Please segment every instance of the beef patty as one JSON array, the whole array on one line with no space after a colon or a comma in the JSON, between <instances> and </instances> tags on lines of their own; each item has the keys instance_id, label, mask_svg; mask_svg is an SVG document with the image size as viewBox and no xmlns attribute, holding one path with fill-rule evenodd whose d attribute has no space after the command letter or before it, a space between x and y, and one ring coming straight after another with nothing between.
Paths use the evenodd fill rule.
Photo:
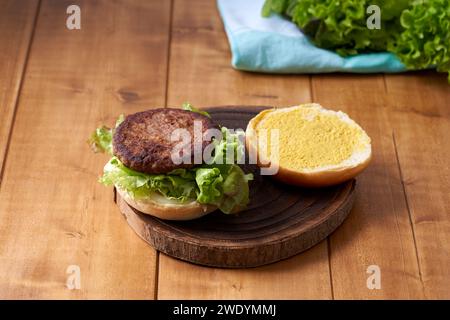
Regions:
<instances>
[{"instance_id":1,"label":"beef patty","mask_svg":"<svg viewBox=\"0 0 450 320\"><path fill-rule=\"evenodd\" d=\"M157 174L166 173L178 168L188 168L193 167L194 153L193 144L191 147L191 164L176 164L172 161L171 154L174 148L180 141L171 142L171 138L172 132L177 129L186 129L191 135L193 142L194 136L194 121L200 121L202 126L202 136L205 131L210 128L219 129L218 125L214 123L211 119L198 113L179 109L163 108L158 108L129 115L125 119L115 130L113 138L113 152L125 166L140 172L152 174ZM202 141L202 151L210 143L210 141Z\"/></svg>"}]
</instances>

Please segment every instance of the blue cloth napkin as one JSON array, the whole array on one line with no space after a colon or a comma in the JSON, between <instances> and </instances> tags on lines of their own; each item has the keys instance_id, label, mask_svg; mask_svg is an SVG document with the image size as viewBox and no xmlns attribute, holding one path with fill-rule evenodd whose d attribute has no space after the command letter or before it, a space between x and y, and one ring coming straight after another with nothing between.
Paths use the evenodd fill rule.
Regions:
<instances>
[{"instance_id":1,"label":"blue cloth napkin","mask_svg":"<svg viewBox=\"0 0 450 320\"><path fill-rule=\"evenodd\" d=\"M273 15L268 18L263 18L260 11L265 0L217 0L218 6L229 41L232 53L232 67L242 70L275 73L315 73L338 72L372 73L377 72L399 72L407 70L396 56L390 53L379 53L361 54L344 58L333 52L315 47L297 27L297 26L288 20L278 15Z\"/></svg>"}]
</instances>

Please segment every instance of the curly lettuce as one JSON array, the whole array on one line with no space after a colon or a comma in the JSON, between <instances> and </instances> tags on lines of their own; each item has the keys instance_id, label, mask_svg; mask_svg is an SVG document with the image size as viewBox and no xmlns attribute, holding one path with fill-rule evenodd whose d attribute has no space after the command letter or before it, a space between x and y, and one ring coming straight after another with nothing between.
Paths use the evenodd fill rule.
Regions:
<instances>
[{"instance_id":1,"label":"curly lettuce","mask_svg":"<svg viewBox=\"0 0 450 320\"><path fill-rule=\"evenodd\" d=\"M245 132L242 130L236 130L234 133L225 127L221 127L221 138L213 140L214 147L214 151L213 156L208 162L209 163L222 164L226 163L230 164L235 162L240 163L244 160L245 154Z\"/></svg>"},{"instance_id":2,"label":"curly lettuce","mask_svg":"<svg viewBox=\"0 0 450 320\"><path fill-rule=\"evenodd\" d=\"M406 10L401 14L400 21L404 31L399 35L395 41L391 42L388 49L396 54L407 67L411 69L424 69L434 65L441 72L449 72L448 79L450 83L450 0L420 0L414 2L411 8Z\"/></svg>"},{"instance_id":3,"label":"curly lettuce","mask_svg":"<svg viewBox=\"0 0 450 320\"><path fill-rule=\"evenodd\" d=\"M118 158L114 157L105 165L103 175L98 181L107 186L115 185L124 190L134 199L144 199L151 196L153 192L157 192L169 199L176 200L181 203L194 200L200 202L198 203L216 205L223 213L232 213L246 207L249 201L249 192L248 181L252 180L252 174L245 174L239 166L235 164L211 165L203 165L190 169L177 169L165 174L147 174L136 171L126 167Z\"/></svg>"},{"instance_id":4,"label":"curly lettuce","mask_svg":"<svg viewBox=\"0 0 450 320\"><path fill-rule=\"evenodd\" d=\"M189 103L187 102L186 102L182 104L182 109L185 110L201 114L208 117L208 118L212 118L211 117L208 112L201 110L197 108L196 108Z\"/></svg>"},{"instance_id":5,"label":"curly lettuce","mask_svg":"<svg viewBox=\"0 0 450 320\"><path fill-rule=\"evenodd\" d=\"M262 16L267 16L273 12L286 15L295 23L309 36L313 43L322 48L333 50L343 56L372 51L385 51L388 43L401 29L398 17L404 9L408 7L410 0L286 0L267 0L263 8ZM367 19L366 8L371 5L378 5L381 10L381 29L371 30L367 28Z\"/></svg>"},{"instance_id":6,"label":"curly lettuce","mask_svg":"<svg viewBox=\"0 0 450 320\"><path fill-rule=\"evenodd\" d=\"M114 129L109 128L105 126L103 126L96 129L91 135L88 141L89 145L90 145L92 150L96 153L100 152L105 153L112 155L112 138ZM122 113L116 121L115 128L117 128L124 120L124 116Z\"/></svg>"},{"instance_id":7,"label":"curly lettuce","mask_svg":"<svg viewBox=\"0 0 450 320\"><path fill-rule=\"evenodd\" d=\"M115 185L124 190L134 199L142 199L148 197L154 192L158 192L168 198L182 202L195 198L196 191L195 178L195 174L184 169L178 169L166 174L162 174L154 175L142 173L131 169L127 167L116 157L112 157L105 166L103 175L98 181L107 186Z\"/></svg>"},{"instance_id":8,"label":"curly lettuce","mask_svg":"<svg viewBox=\"0 0 450 320\"><path fill-rule=\"evenodd\" d=\"M196 173L196 181L199 189L196 200L201 203L204 203L216 205L223 213L232 213L246 207L249 201L249 190L248 181L252 180L253 176L250 174L245 174L238 165L231 165L203 166L193 169Z\"/></svg>"}]
</instances>

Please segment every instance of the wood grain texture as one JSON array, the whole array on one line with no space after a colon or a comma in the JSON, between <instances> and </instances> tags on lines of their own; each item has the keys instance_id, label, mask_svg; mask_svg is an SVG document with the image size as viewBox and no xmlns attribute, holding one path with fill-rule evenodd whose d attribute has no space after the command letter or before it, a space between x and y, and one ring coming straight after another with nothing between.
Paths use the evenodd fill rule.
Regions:
<instances>
[{"instance_id":1,"label":"wood grain texture","mask_svg":"<svg viewBox=\"0 0 450 320\"><path fill-rule=\"evenodd\" d=\"M197 106L204 107L214 105L260 105L283 106L296 104L310 101L310 87L307 75L273 75L237 71L232 68L230 64L231 59L229 46L217 8L214 1L204 0L174 0L173 22L172 27L168 90L168 106L180 106L184 101L188 101Z\"/></svg>"},{"instance_id":2,"label":"wood grain texture","mask_svg":"<svg viewBox=\"0 0 450 320\"><path fill-rule=\"evenodd\" d=\"M257 74L237 71L230 68L230 58L229 46L214 1L200 0L184 1L174 0L174 6L169 69L168 106L179 106L184 100L200 107L211 105L237 104L287 106L311 101L309 76L303 75L290 76ZM240 299L260 299L264 298L281 299L326 299L332 297L328 261L327 243L324 241L312 249L286 261L260 268L244 270L227 270L199 267L170 258L161 253L159 266L158 299L210 299L217 298Z\"/></svg>"},{"instance_id":3,"label":"wood grain texture","mask_svg":"<svg viewBox=\"0 0 450 320\"><path fill-rule=\"evenodd\" d=\"M394 129L394 135L398 158L401 168L402 180L406 193L406 197L413 227L425 298L432 299L450 299L450 279L448 275L450 264L450 148L449 140L450 122L450 88L445 75L438 75L433 72L424 72L415 74L386 76L387 99L389 108L390 122Z\"/></svg>"},{"instance_id":4,"label":"wood grain texture","mask_svg":"<svg viewBox=\"0 0 450 320\"><path fill-rule=\"evenodd\" d=\"M0 71L0 112L1 116L0 127L0 172L2 172L3 163L8 144L9 137L12 126L16 105L26 61L32 38L34 24L38 9L39 0L33 0L22 3L14 0L2 0L0 3ZM0 180L2 178L0 173Z\"/></svg>"},{"instance_id":5,"label":"wood grain texture","mask_svg":"<svg viewBox=\"0 0 450 320\"><path fill-rule=\"evenodd\" d=\"M277 182L270 176L261 175L259 166L246 163L241 166L245 173L252 173L254 178L250 183L250 202L245 210L237 214L227 215L217 210L201 218L188 221L165 221L138 211L131 206L117 192L116 201L127 222L139 236L157 250L176 258L197 264L216 267L231 268L257 267L289 258L310 248L326 238L330 234L342 223L351 210L354 200L356 181L352 180L337 186L318 189L308 189L290 186ZM260 111L270 107L230 106L206 108L215 122L230 129L246 128L250 119L257 115Z\"/></svg>"},{"instance_id":6,"label":"wood grain texture","mask_svg":"<svg viewBox=\"0 0 450 320\"><path fill-rule=\"evenodd\" d=\"M448 268L450 264L449 224L450 182L448 131L450 127L449 89L444 76L429 72L399 75L376 76L340 75L307 76L269 75L241 72L231 69L228 43L214 1L202 0L174 0L173 23L170 27L170 1L144 0L116 1L76 1L82 8L82 31L70 31L65 28L65 10L72 1L43 0L32 46L27 57L38 1L0 0L0 111L0 167L5 168L0 190L0 298L154 298L246 299L415 298L450 298ZM250 269L227 270L195 266L161 254L158 273L154 272L158 255L134 234L120 216L111 198L111 190L95 182L107 157L90 153L85 142L92 129L101 124L112 124L118 114L134 112L156 106L178 106L186 100L198 106L239 104L288 106L312 100L331 108L345 110L366 129L373 140L375 161L358 180L358 193L354 211L328 242L324 241L298 256L272 265ZM381 268L382 290L366 289L366 267L377 263ZM74 263L81 267L81 290L66 290L66 267ZM309 78L314 88L311 96Z\"/></svg>"},{"instance_id":7,"label":"wood grain texture","mask_svg":"<svg viewBox=\"0 0 450 320\"><path fill-rule=\"evenodd\" d=\"M137 237L118 214L109 189L96 182L108 157L91 153L85 141L97 125L112 123L120 113L129 113L165 104L165 78L170 10L169 2L141 0L131 1L76 1L82 11L82 29L70 31L65 27L65 10L73 1L43 1L19 104L0 195L0 298L154 298L156 253ZM81 290L67 290L66 285L66 267L77 264L81 270Z\"/></svg>"},{"instance_id":8,"label":"wood grain texture","mask_svg":"<svg viewBox=\"0 0 450 320\"><path fill-rule=\"evenodd\" d=\"M358 179L358 186L356 200L353 212L337 232L330 237L331 258L330 263L333 283L334 297L340 299L414 299L423 297L412 232L402 186L392 135L392 129L389 125L383 77L375 75L322 75L313 77L312 83L315 101L327 108L344 111L364 128L372 140L373 160L369 167ZM369 275L365 272L370 265L378 265L381 270L381 290L369 290L365 284Z\"/></svg>"}]
</instances>

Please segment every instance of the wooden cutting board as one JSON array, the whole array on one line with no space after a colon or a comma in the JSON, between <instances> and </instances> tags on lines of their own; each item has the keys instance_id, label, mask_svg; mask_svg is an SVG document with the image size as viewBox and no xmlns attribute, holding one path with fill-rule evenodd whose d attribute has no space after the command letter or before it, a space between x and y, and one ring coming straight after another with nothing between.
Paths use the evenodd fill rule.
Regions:
<instances>
[{"instance_id":1,"label":"wooden cutting board","mask_svg":"<svg viewBox=\"0 0 450 320\"><path fill-rule=\"evenodd\" d=\"M165 221L139 212L128 205L119 195L115 193L115 200L127 221L137 234L156 249L171 256L194 263L208 266L232 268L254 267L271 263L293 256L313 246L324 239L342 223L352 208L355 192L355 179L338 186L320 189L304 189L279 183L267 176L260 176L258 167L254 165L242 165L244 171L253 173L255 180L250 182L250 204L246 210L236 215L226 215L218 211L199 219L188 221ZM241 128L245 130L248 121L260 111L269 107L226 106L207 109L212 117L220 124L229 128Z\"/></svg>"}]
</instances>

